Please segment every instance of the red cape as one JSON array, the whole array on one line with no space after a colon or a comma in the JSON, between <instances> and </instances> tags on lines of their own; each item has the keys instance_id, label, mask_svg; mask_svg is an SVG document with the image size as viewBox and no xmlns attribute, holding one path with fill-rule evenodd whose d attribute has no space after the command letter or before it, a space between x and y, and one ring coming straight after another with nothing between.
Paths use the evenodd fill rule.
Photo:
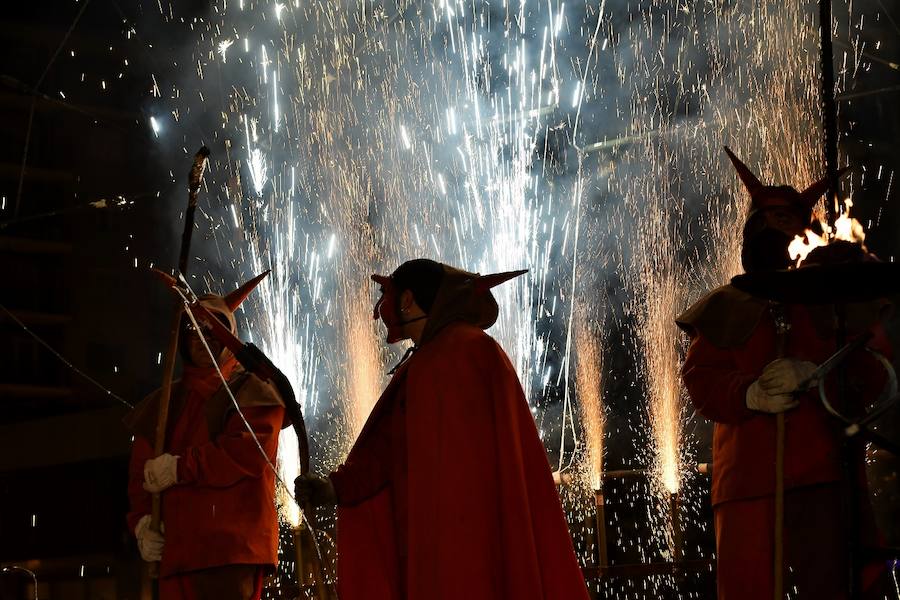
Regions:
<instances>
[{"instance_id":1,"label":"red cape","mask_svg":"<svg viewBox=\"0 0 900 600\"><path fill-rule=\"evenodd\" d=\"M406 589L409 600L435 600L448 599L587 600L588 595L553 481L547 457L514 369L500 346L479 328L459 321L446 327L424 346L398 371L376 405L352 452L366 447L366 438L377 429L367 425L392 408L401 386L405 386L407 437L407 460L408 556ZM391 495L403 492L388 488L361 504L338 509L338 583L341 600L378 600L399 598L398 568Z\"/></svg>"}]
</instances>

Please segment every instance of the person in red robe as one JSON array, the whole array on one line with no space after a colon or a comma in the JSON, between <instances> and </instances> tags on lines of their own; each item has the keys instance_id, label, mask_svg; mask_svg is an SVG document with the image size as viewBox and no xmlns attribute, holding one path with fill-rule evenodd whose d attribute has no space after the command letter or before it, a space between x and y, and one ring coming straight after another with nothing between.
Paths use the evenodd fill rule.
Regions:
<instances>
[{"instance_id":1,"label":"person in red robe","mask_svg":"<svg viewBox=\"0 0 900 600\"><path fill-rule=\"evenodd\" d=\"M847 597L848 582L847 519L842 507L841 434L839 424L828 415L815 389L804 388L816 367L837 350L832 306L778 305L726 285L711 292L676 320L691 337L691 344L681 373L693 405L700 414L714 422L712 492L717 551L718 600L764 599L775 596L775 569L782 568L783 592L793 598L838 599ZM765 186L726 148L753 201L743 232L742 263L748 273L791 267L788 244L811 224L812 208L824 191L824 180L801 192L787 186ZM876 399L884 379L884 370L868 352L856 352L847 363L847 395L863 402ZM859 544L873 546L877 537L866 494L862 446L854 459L858 500ZM783 457L784 527L776 534L775 520L777 414L784 414L784 450ZM868 346L889 352L886 338L871 307L863 308L851 334L873 329L875 336ZM880 569L875 561L863 572L863 587L875 595ZM774 549L779 534L783 545L783 565L775 566ZM789 327L786 332L776 324L780 319Z\"/></svg>"},{"instance_id":2,"label":"person in red robe","mask_svg":"<svg viewBox=\"0 0 900 600\"><path fill-rule=\"evenodd\" d=\"M372 276L383 291L374 313L385 322L389 344L410 338L414 344L394 373L391 381L374 408L344 464L326 478L305 475L296 481L297 498L319 504L338 503L338 590L341 600L438 600L447 599L586 600L588 596L554 483L546 454L515 371L503 349L484 331L496 321L499 308L489 289L524 272L478 276L424 258L403 263L390 277Z\"/></svg>"},{"instance_id":3,"label":"person in red robe","mask_svg":"<svg viewBox=\"0 0 900 600\"><path fill-rule=\"evenodd\" d=\"M251 434L228 394L211 357L185 315L179 342L183 361L182 377L173 383L164 454L154 458L153 449L160 391L150 394L125 420L134 433L128 488L131 509L127 516L129 528L134 532L142 558L149 562L159 562L159 599L164 600L247 600L260 598L264 572L277 564L278 524L275 501L275 475L270 466L275 461L279 432L286 424L284 402L274 386L243 370L231 352L225 349L207 332L203 336L243 415L252 430ZM198 300L233 332L237 331L234 311L263 276L258 277L224 297L208 294ZM161 532L151 530L151 493L161 492Z\"/></svg>"}]
</instances>

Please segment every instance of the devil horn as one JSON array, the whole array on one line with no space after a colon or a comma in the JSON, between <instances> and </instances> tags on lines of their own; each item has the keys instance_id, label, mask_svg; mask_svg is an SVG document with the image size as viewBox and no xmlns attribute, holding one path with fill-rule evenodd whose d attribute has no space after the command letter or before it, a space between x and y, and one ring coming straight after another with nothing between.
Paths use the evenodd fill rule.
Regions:
<instances>
[{"instance_id":1,"label":"devil horn","mask_svg":"<svg viewBox=\"0 0 900 600\"><path fill-rule=\"evenodd\" d=\"M234 312L254 289L272 270L267 270L259 275L248 281L235 290L231 292L224 297L224 301L229 309Z\"/></svg>"},{"instance_id":2,"label":"devil horn","mask_svg":"<svg viewBox=\"0 0 900 600\"><path fill-rule=\"evenodd\" d=\"M475 280L475 285L479 292L483 292L524 274L528 272L526 268L525 270L520 270L491 274L480 276Z\"/></svg>"},{"instance_id":3,"label":"devil horn","mask_svg":"<svg viewBox=\"0 0 900 600\"><path fill-rule=\"evenodd\" d=\"M733 153L729 147L724 146L725 151L732 163L744 185L752 197L758 190L764 186L752 171Z\"/></svg>"},{"instance_id":4,"label":"devil horn","mask_svg":"<svg viewBox=\"0 0 900 600\"><path fill-rule=\"evenodd\" d=\"M829 178L825 177L812 184L802 191L800 195L802 204L807 207L811 207L815 205L822 196L827 190ZM839 170L837 174L837 181L845 174L851 170L848 166Z\"/></svg>"}]
</instances>

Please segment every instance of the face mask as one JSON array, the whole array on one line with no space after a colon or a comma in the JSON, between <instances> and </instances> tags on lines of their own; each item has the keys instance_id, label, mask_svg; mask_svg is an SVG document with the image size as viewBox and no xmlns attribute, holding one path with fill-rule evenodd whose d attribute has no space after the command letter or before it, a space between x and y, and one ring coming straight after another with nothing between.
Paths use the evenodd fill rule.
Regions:
<instances>
[{"instance_id":1,"label":"face mask","mask_svg":"<svg viewBox=\"0 0 900 600\"><path fill-rule=\"evenodd\" d=\"M802 235L811 220L811 215L805 214L802 210L788 206L777 206L762 211L765 221L766 227L780 231L789 236Z\"/></svg>"},{"instance_id":2,"label":"face mask","mask_svg":"<svg viewBox=\"0 0 900 600\"><path fill-rule=\"evenodd\" d=\"M395 288L391 279L386 277L373 275L372 279L381 285L381 296L375 305L373 313L373 319L381 319L387 330L387 343L395 343L405 338L402 331L402 322L399 316L398 301Z\"/></svg>"},{"instance_id":3,"label":"face mask","mask_svg":"<svg viewBox=\"0 0 900 600\"><path fill-rule=\"evenodd\" d=\"M398 342L408 338L403 329L405 325L427 318L427 315L408 320L403 320L400 315L399 298L392 279L388 277L373 274L371 279L381 286L382 295L376 303L373 312L373 319L381 319L387 330L387 336L386 340L389 344Z\"/></svg>"},{"instance_id":4,"label":"face mask","mask_svg":"<svg viewBox=\"0 0 900 600\"><path fill-rule=\"evenodd\" d=\"M788 268L793 264L788 253L788 247L793 237L779 229L767 226L755 232L750 236L745 236L742 251L742 261L745 272L753 272L779 270Z\"/></svg>"},{"instance_id":5,"label":"face mask","mask_svg":"<svg viewBox=\"0 0 900 600\"><path fill-rule=\"evenodd\" d=\"M205 364L209 356L202 344L200 337L204 338L215 356L220 360L224 349L213 334L211 325L203 321L198 321L200 326L199 333L190 320L185 316L182 320L181 329L179 335L179 350L183 359L196 366L213 366ZM230 325L226 317L218 313L213 313L226 328L230 329ZM203 358L199 362L194 359L198 357Z\"/></svg>"}]
</instances>

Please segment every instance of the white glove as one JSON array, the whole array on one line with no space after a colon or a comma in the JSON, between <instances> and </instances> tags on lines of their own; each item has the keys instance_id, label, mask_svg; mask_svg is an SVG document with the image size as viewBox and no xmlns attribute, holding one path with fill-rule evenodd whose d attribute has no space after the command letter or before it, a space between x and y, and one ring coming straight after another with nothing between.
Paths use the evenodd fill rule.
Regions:
<instances>
[{"instance_id":1,"label":"white glove","mask_svg":"<svg viewBox=\"0 0 900 600\"><path fill-rule=\"evenodd\" d=\"M179 457L171 454L165 453L156 458L146 461L144 467L144 479L143 488L147 491L153 493L158 493L176 484L177 482L177 462Z\"/></svg>"},{"instance_id":2,"label":"white glove","mask_svg":"<svg viewBox=\"0 0 900 600\"><path fill-rule=\"evenodd\" d=\"M751 384L748 389L745 398L746 406L751 410L773 414L785 412L799 405L799 401L790 393L781 393L769 395L761 386L760 379Z\"/></svg>"},{"instance_id":3,"label":"white glove","mask_svg":"<svg viewBox=\"0 0 900 600\"><path fill-rule=\"evenodd\" d=\"M164 524L160 524L161 532L154 531L150 528L151 522L151 515L145 515L139 521L135 529L135 534L139 551L144 561L151 562L157 562L161 560L165 541L164 532Z\"/></svg>"},{"instance_id":4,"label":"white glove","mask_svg":"<svg viewBox=\"0 0 900 600\"><path fill-rule=\"evenodd\" d=\"M808 380L818 366L811 362L787 358L781 358L773 361L766 366L758 380L763 389L770 394L776 394L791 393L797 391L801 383ZM810 387L815 382L809 381Z\"/></svg>"}]
</instances>

